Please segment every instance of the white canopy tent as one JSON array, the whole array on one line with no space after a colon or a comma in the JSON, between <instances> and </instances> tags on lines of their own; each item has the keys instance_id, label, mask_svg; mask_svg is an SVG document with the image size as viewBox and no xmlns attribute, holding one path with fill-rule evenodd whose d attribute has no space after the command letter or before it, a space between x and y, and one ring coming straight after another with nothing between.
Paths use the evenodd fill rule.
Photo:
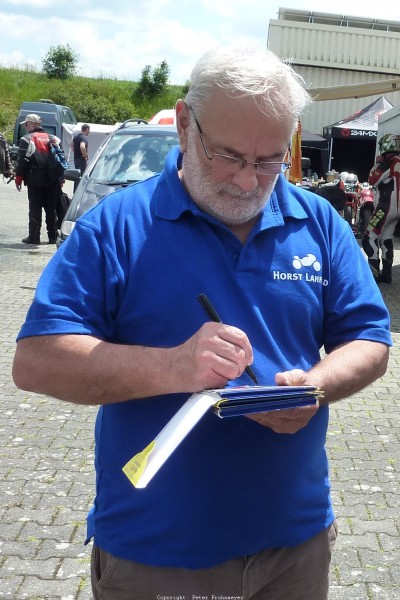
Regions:
<instances>
[{"instance_id":1,"label":"white canopy tent","mask_svg":"<svg viewBox=\"0 0 400 600\"><path fill-rule=\"evenodd\" d=\"M90 127L90 131L88 139L89 143L88 146L89 156L90 160L93 157L100 146L109 134L115 130L119 125L119 122L113 125L103 124L87 123ZM65 123L62 124L62 138L61 142L63 150L69 164L72 168L74 167L73 154L70 145L73 138L76 134L80 132L83 122L80 122L75 124Z\"/></svg>"}]
</instances>

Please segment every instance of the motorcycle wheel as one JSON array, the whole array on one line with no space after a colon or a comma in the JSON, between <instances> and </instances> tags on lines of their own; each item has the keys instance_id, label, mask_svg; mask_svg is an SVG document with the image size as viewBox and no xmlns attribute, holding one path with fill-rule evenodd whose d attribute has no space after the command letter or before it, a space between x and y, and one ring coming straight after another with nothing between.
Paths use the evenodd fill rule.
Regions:
<instances>
[{"instance_id":1,"label":"motorcycle wheel","mask_svg":"<svg viewBox=\"0 0 400 600\"><path fill-rule=\"evenodd\" d=\"M345 205L344 210L343 212L345 221L352 227L352 207L349 205Z\"/></svg>"},{"instance_id":2,"label":"motorcycle wheel","mask_svg":"<svg viewBox=\"0 0 400 600\"><path fill-rule=\"evenodd\" d=\"M360 237L362 238L364 235L366 231L370 221L373 211L369 208L364 208L360 225Z\"/></svg>"}]
</instances>

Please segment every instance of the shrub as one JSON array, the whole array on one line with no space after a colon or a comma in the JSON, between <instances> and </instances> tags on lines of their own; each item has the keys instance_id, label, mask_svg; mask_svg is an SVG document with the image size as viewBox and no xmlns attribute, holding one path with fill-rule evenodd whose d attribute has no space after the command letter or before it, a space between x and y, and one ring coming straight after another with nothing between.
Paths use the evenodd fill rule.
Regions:
<instances>
[{"instance_id":1,"label":"shrub","mask_svg":"<svg viewBox=\"0 0 400 600\"><path fill-rule=\"evenodd\" d=\"M134 104L123 102L118 102L112 103L100 97L83 97L83 100L76 100L72 107L79 121L84 122L104 124L111 124L124 121L134 116Z\"/></svg>"},{"instance_id":2,"label":"shrub","mask_svg":"<svg viewBox=\"0 0 400 600\"><path fill-rule=\"evenodd\" d=\"M68 44L66 46L60 45L56 47L51 47L46 56L42 62L43 66L43 70L49 78L67 79L76 73L79 56L74 52Z\"/></svg>"},{"instance_id":3,"label":"shrub","mask_svg":"<svg viewBox=\"0 0 400 600\"><path fill-rule=\"evenodd\" d=\"M167 86L162 94L153 99L147 97L138 101L132 101L132 87L138 85L134 82L103 78L90 78L75 76L62 80L55 78L50 78L42 71L38 72L28 69L5 68L0 66L0 131L5 132L8 140L11 141L16 117L22 101L37 101L43 98L51 98L55 103L68 106L74 111L79 121L84 122L111 124L135 117L149 119L160 110L164 108L173 108L178 98L182 97L182 86Z\"/></svg>"},{"instance_id":4,"label":"shrub","mask_svg":"<svg viewBox=\"0 0 400 600\"><path fill-rule=\"evenodd\" d=\"M145 66L142 72L141 78L133 93L133 97L135 101L142 101L146 99L153 99L159 97L166 91L170 70L170 69L166 61L164 60L156 67L153 70L149 64Z\"/></svg>"}]
</instances>

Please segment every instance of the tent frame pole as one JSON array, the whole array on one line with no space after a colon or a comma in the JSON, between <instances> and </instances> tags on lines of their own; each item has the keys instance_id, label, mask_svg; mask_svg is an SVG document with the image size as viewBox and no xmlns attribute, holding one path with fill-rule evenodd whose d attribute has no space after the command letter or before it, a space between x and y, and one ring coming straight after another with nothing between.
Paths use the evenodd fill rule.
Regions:
<instances>
[{"instance_id":1,"label":"tent frame pole","mask_svg":"<svg viewBox=\"0 0 400 600\"><path fill-rule=\"evenodd\" d=\"M329 147L329 152L328 167L328 171L331 171L332 153L333 141L333 137L330 138Z\"/></svg>"}]
</instances>

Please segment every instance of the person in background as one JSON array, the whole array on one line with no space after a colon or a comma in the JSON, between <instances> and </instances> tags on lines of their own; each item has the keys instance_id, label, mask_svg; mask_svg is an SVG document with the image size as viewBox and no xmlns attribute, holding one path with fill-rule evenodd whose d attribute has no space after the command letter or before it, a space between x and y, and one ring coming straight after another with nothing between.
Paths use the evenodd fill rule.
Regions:
<instances>
[{"instance_id":1,"label":"person in background","mask_svg":"<svg viewBox=\"0 0 400 600\"><path fill-rule=\"evenodd\" d=\"M188 95L176 103L179 146L170 151L163 173L111 194L78 220L72 233L47 266L37 287L35 298L19 334L13 369L14 381L19 388L86 405L100 405L95 430L96 497L88 518L87 541L93 540L91 573L94 600L123 600L174 597L233 597L245 600L327 600L330 562L337 531L331 500L325 444L330 404L352 395L385 373L391 341L388 312L352 231L327 201L286 181L284 174L289 165L284 160L298 117L310 99L299 76L269 50L215 48L199 59L193 68ZM126 463L151 442L192 393L205 389L252 384L245 370L251 364L260 385L313 385L325 391L321 404L220 420L209 410L145 489L135 489L122 470ZM207 321L197 297L205 292L220 315L222 323Z\"/></svg>"},{"instance_id":2,"label":"person in background","mask_svg":"<svg viewBox=\"0 0 400 600\"><path fill-rule=\"evenodd\" d=\"M90 132L90 126L87 124L83 124L81 127L81 131L73 137L71 144L71 148L74 154L74 164L75 168L80 170L82 175L86 169L88 161L88 136ZM78 184L78 182L74 182L74 192Z\"/></svg>"},{"instance_id":3,"label":"person in background","mask_svg":"<svg viewBox=\"0 0 400 600\"><path fill-rule=\"evenodd\" d=\"M4 135L0 131L0 174L7 178L12 179L14 175L14 171L13 166L10 155L8 143Z\"/></svg>"},{"instance_id":4,"label":"person in background","mask_svg":"<svg viewBox=\"0 0 400 600\"><path fill-rule=\"evenodd\" d=\"M386 134L378 142L379 154L374 165L369 174L368 182L376 188L376 206L362 240L362 246L368 258L368 262L373 273L375 280L379 283L391 284L392 280L393 250L393 239L396 226L400 218L400 135Z\"/></svg>"},{"instance_id":5,"label":"person in background","mask_svg":"<svg viewBox=\"0 0 400 600\"><path fill-rule=\"evenodd\" d=\"M28 133L20 139L16 165L16 171L15 182L17 190L21 191L23 183L27 186L29 205L28 237L22 239L22 243L38 245L41 241L42 208L46 216L46 225L49 244L56 244L56 231L57 215L56 210L57 200L60 193L60 181L52 177L48 167L49 157L49 141L56 143L57 139L50 136L41 126L41 118L36 114L28 114L23 124Z\"/></svg>"}]
</instances>

